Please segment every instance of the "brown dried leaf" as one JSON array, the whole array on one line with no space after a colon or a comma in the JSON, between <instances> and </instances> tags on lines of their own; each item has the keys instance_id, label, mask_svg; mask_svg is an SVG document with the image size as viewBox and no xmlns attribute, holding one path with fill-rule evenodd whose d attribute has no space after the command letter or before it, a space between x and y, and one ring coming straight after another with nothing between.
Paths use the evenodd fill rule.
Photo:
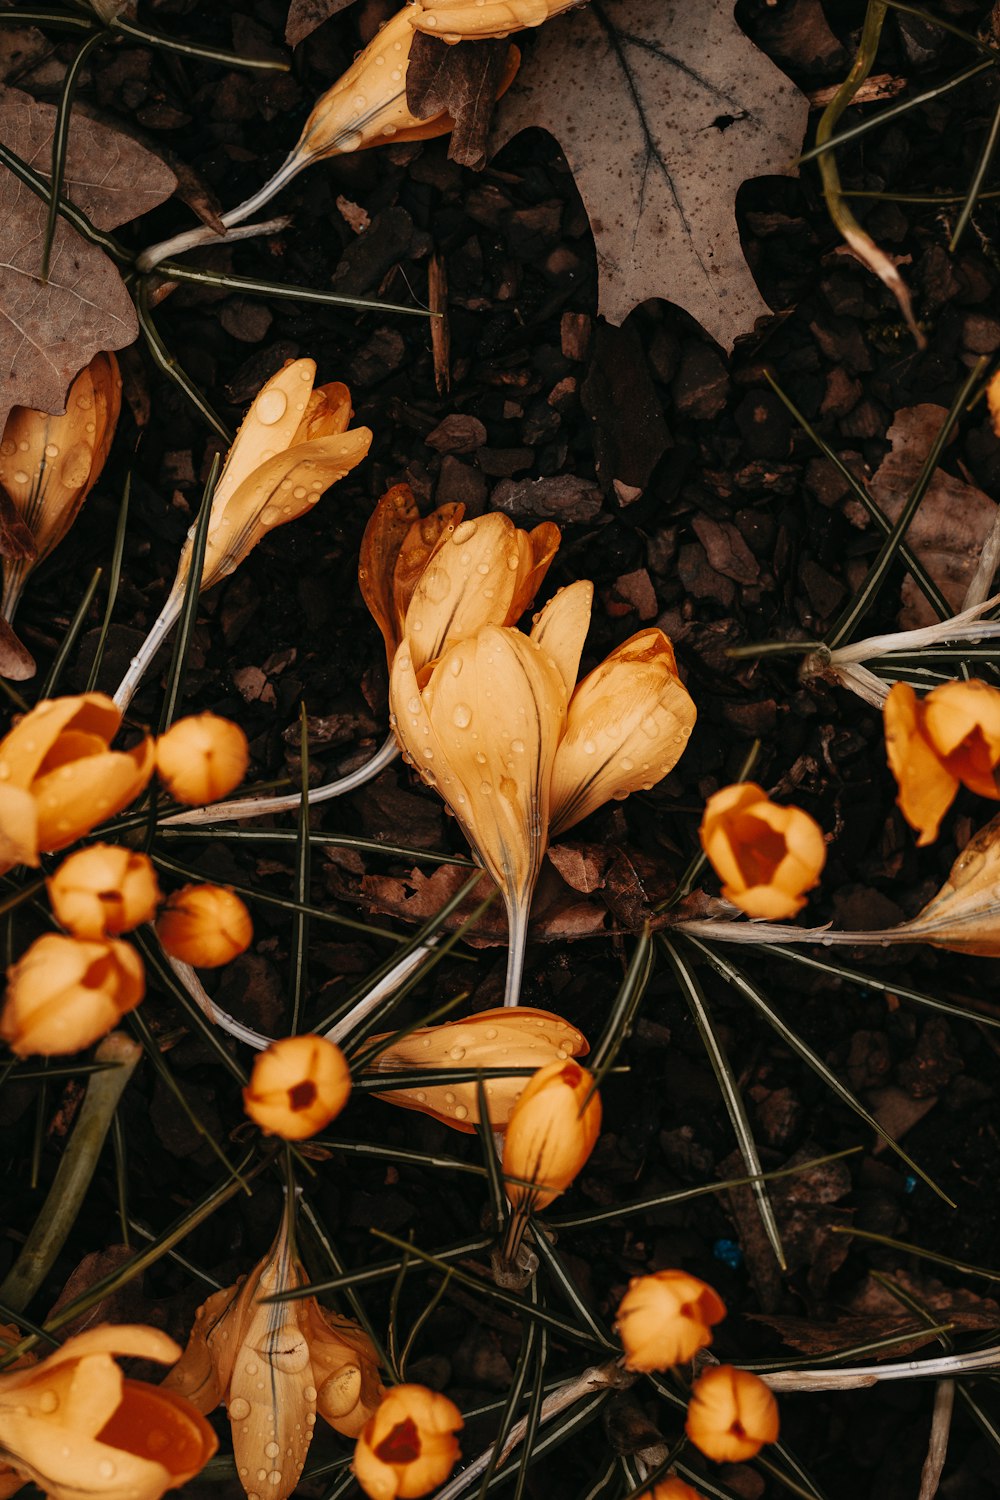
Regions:
<instances>
[{"instance_id":1,"label":"brown dried leaf","mask_svg":"<svg viewBox=\"0 0 1000 1500\"><path fill-rule=\"evenodd\" d=\"M323 22L347 8L355 0L291 0L286 22L285 39L289 46L295 47L313 33Z\"/></svg>"},{"instance_id":2,"label":"brown dried leaf","mask_svg":"<svg viewBox=\"0 0 1000 1500\"><path fill-rule=\"evenodd\" d=\"M634 306L651 297L668 297L696 317L713 337L727 348L767 310L742 255L735 214L735 197L743 181L763 174L788 174L800 149L808 113L808 101L736 25L731 0L694 5L682 0L592 0L591 5L546 24L499 110L495 147L532 125L546 129L560 142L575 176L594 231L599 268L600 310L610 322L621 323Z\"/></svg>"},{"instance_id":3,"label":"brown dried leaf","mask_svg":"<svg viewBox=\"0 0 1000 1500\"><path fill-rule=\"evenodd\" d=\"M6 619L0 616L0 678L13 681L21 681L29 679L35 674L36 667L33 657L17 636Z\"/></svg>"},{"instance_id":4,"label":"brown dried leaf","mask_svg":"<svg viewBox=\"0 0 1000 1500\"><path fill-rule=\"evenodd\" d=\"M80 236L62 217L57 220L47 284L39 281L46 217L46 204L9 171L0 167L0 428L14 403L53 413L63 411L68 382L98 351L123 348L137 337L138 328L133 306L116 268L103 252ZM175 177L154 155L118 132L74 113L69 135L64 192L98 228L111 229L154 207L173 192ZM0 86L0 138L41 175L49 176L55 109L16 89Z\"/></svg>"},{"instance_id":5,"label":"brown dried leaf","mask_svg":"<svg viewBox=\"0 0 1000 1500\"><path fill-rule=\"evenodd\" d=\"M488 139L498 92L504 77L509 44L500 40L463 42L451 45L418 32L413 37L406 77L407 105L414 115L423 120L442 113L450 114L454 121L448 152L449 158L476 170L485 165Z\"/></svg>"}]
</instances>

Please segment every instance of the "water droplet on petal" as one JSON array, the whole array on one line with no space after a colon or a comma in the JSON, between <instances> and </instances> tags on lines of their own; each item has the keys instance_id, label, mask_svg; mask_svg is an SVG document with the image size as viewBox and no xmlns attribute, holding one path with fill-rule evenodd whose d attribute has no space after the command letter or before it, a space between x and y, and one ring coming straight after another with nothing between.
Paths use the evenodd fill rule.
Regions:
<instances>
[{"instance_id":1,"label":"water droplet on petal","mask_svg":"<svg viewBox=\"0 0 1000 1500\"><path fill-rule=\"evenodd\" d=\"M276 1442L272 1440L265 1444L264 1451L266 1456L273 1458L280 1454L280 1445Z\"/></svg>"},{"instance_id":2,"label":"water droplet on petal","mask_svg":"<svg viewBox=\"0 0 1000 1500\"><path fill-rule=\"evenodd\" d=\"M516 738L511 741L510 749L513 753L519 755L525 753L525 744L523 740ZM492 1033L487 1032L487 1036ZM494 1031L492 1034L495 1035Z\"/></svg>"},{"instance_id":3,"label":"water droplet on petal","mask_svg":"<svg viewBox=\"0 0 1000 1500\"><path fill-rule=\"evenodd\" d=\"M309 1402L315 1401L317 1396L317 1391L315 1387L311 1385L309 1385L304 1388L303 1393L304 1399Z\"/></svg>"},{"instance_id":4,"label":"water droplet on petal","mask_svg":"<svg viewBox=\"0 0 1000 1500\"><path fill-rule=\"evenodd\" d=\"M280 420L285 414L287 407L287 399L283 391L275 388L262 392L255 405L255 413L262 424L271 425Z\"/></svg>"},{"instance_id":5,"label":"water droplet on petal","mask_svg":"<svg viewBox=\"0 0 1000 1500\"><path fill-rule=\"evenodd\" d=\"M53 1391L43 1391L40 1396L38 1403L39 1409L44 1413L48 1414L53 1412L59 1407L59 1399L57 1394Z\"/></svg>"},{"instance_id":6,"label":"water droplet on petal","mask_svg":"<svg viewBox=\"0 0 1000 1500\"><path fill-rule=\"evenodd\" d=\"M459 703L454 707L452 715L453 722L457 728L464 728L468 727L472 719L472 711L469 706L463 703Z\"/></svg>"},{"instance_id":7,"label":"water droplet on petal","mask_svg":"<svg viewBox=\"0 0 1000 1500\"><path fill-rule=\"evenodd\" d=\"M116 1472L116 1465L111 1461L106 1459L99 1462L97 1468L97 1472L100 1478L105 1479L109 1479L113 1478Z\"/></svg>"},{"instance_id":8,"label":"water droplet on petal","mask_svg":"<svg viewBox=\"0 0 1000 1500\"><path fill-rule=\"evenodd\" d=\"M473 518L462 522L456 529L452 537L452 541L456 546L460 546L472 538L476 533L478 528L477 523Z\"/></svg>"},{"instance_id":9,"label":"water droplet on petal","mask_svg":"<svg viewBox=\"0 0 1000 1500\"><path fill-rule=\"evenodd\" d=\"M587 739L589 740L584 741L582 747L585 754L592 755L596 752L596 746L593 740Z\"/></svg>"},{"instance_id":10,"label":"water droplet on petal","mask_svg":"<svg viewBox=\"0 0 1000 1500\"><path fill-rule=\"evenodd\" d=\"M349 153L358 149L363 144L363 134L359 131L347 131L337 138L337 145L339 150L344 153Z\"/></svg>"},{"instance_id":11,"label":"water droplet on petal","mask_svg":"<svg viewBox=\"0 0 1000 1500\"><path fill-rule=\"evenodd\" d=\"M459 1104L455 1107L454 1114L456 1119L461 1120L465 1120L468 1116L469 1111L465 1105Z\"/></svg>"}]
</instances>

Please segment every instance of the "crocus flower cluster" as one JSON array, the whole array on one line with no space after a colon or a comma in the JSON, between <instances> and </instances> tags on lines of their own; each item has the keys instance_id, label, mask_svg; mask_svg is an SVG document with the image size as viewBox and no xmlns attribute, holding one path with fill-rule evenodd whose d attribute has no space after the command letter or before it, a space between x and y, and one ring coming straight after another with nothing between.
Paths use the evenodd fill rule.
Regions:
<instances>
[{"instance_id":1,"label":"crocus flower cluster","mask_svg":"<svg viewBox=\"0 0 1000 1500\"><path fill-rule=\"evenodd\" d=\"M626 1369L649 1373L688 1363L712 1342L712 1328L726 1316L726 1308L714 1290L701 1280L681 1270L668 1269L633 1278L618 1308L616 1330L622 1342ZM756 1455L764 1444L776 1441L779 1427L777 1404L769 1388L754 1374L728 1365L711 1364L707 1366L693 1383L686 1424L687 1436L707 1456L719 1462L741 1462Z\"/></svg>"},{"instance_id":2,"label":"crocus flower cluster","mask_svg":"<svg viewBox=\"0 0 1000 1500\"><path fill-rule=\"evenodd\" d=\"M95 843L68 856L46 880L53 915L64 931L40 936L10 969L0 1019L0 1036L18 1056L71 1054L99 1039L144 998L145 982L142 960L120 936L155 919L161 942L171 957L205 966L227 962L252 941L250 916L236 894L214 886L189 886L164 901L149 857L118 845ZM110 748L122 716L112 701L100 693L44 700L17 722L0 744L0 869L39 865L43 854L61 851L128 806L146 788L161 757L184 800L224 794L242 779L249 758L244 734L237 726L210 714L176 722L158 743L148 735L127 752Z\"/></svg>"}]
</instances>

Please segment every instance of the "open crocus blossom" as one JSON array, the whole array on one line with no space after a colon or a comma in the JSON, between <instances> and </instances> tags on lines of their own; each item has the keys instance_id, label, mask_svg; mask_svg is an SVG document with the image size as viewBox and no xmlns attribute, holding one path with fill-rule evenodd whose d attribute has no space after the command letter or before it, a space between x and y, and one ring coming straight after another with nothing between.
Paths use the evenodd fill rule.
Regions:
<instances>
[{"instance_id":1,"label":"open crocus blossom","mask_svg":"<svg viewBox=\"0 0 1000 1500\"><path fill-rule=\"evenodd\" d=\"M726 1365L718 1365L707 1368L693 1384L685 1427L688 1437L706 1456L718 1462L741 1463L755 1456L765 1444L776 1442L779 1430L777 1401L765 1383L750 1372Z\"/></svg>"},{"instance_id":2,"label":"open crocus blossom","mask_svg":"<svg viewBox=\"0 0 1000 1500\"><path fill-rule=\"evenodd\" d=\"M944 683L919 700L910 684L896 682L883 705L888 763L899 787L897 802L908 824L919 832L918 845L933 843L944 815L961 786L992 800L1000 800L1000 690L986 683L974 680Z\"/></svg>"},{"instance_id":3,"label":"open crocus blossom","mask_svg":"<svg viewBox=\"0 0 1000 1500\"><path fill-rule=\"evenodd\" d=\"M474 634L485 624L513 625L532 603L561 541L559 527L545 521L529 532L521 531L502 512L464 521L464 506L448 503L422 518L409 486L402 483L389 490L378 503L363 534L359 560L359 585L366 604L383 634L389 667L404 636L409 636L416 675L451 643Z\"/></svg>"},{"instance_id":4,"label":"open crocus blossom","mask_svg":"<svg viewBox=\"0 0 1000 1500\"><path fill-rule=\"evenodd\" d=\"M526 1007L489 1009L466 1019L413 1030L381 1051L372 1066L379 1074L438 1067L539 1069L550 1063L585 1054L590 1048L583 1034L556 1014ZM380 1091L377 1097L387 1102L426 1113L459 1131L473 1132L479 1121L478 1089L474 1082L406 1089ZM490 1123L494 1131L506 1130L513 1109L525 1090L526 1077L516 1075L508 1078L496 1077L484 1080ZM371 1046L389 1040L389 1034L368 1039Z\"/></svg>"},{"instance_id":5,"label":"open crocus blossom","mask_svg":"<svg viewBox=\"0 0 1000 1500\"><path fill-rule=\"evenodd\" d=\"M314 1297L268 1303L262 1299L292 1291L306 1282L305 1272L289 1246L286 1214L270 1251L243 1280L212 1295L198 1311L186 1351L161 1387L182 1396L203 1414L225 1401L230 1419L237 1472L246 1492L283 1500L296 1488L310 1444L317 1412L341 1435L355 1438L376 1409L382 1394L376 1351L367 1336L355 1323L320 1307Z\"/></svg>"},{"instance_id":6,"label":"open crocus blossom","mask_svg":"<svg viewBox=\"0 0 1000 1500\"><path fill-rule=\"evenodd\" d=\"M616 1326L625 1354L625 1368L645 1372L665 1370L692 1359L698 1350L708 1346L712 1340L711 1327L725 1316L725 1306L713 1289L705 1283L681 1270L667 1269L633 1278L618 1308Z\"/></svg>"},{"instance_id":7,"label":"open crocus blossom","mask_svg":"<svg viewBox=\"0 0 1000 1500\"><path fill-rule=\"evenodd\" d=\"M778 920L793 916L805 905L805 893L817 884L826 859L826 847L821 829L807 813L794 806L780 806L770 801L758 784L747 782L725 787L708 799L699 831L704 853L723 882L723 896L750 916Z\"/></svg>"},{"instance_id":8,"label":"open crocus blossom","mask_svg":"<svg viewBox=\"0 0 1000 1500\"><path fill-rule=\"evenodd\" d=\"M415 1500L444 1483L461 1454L457 1435L465 1424L457 1407L448 1398L421 1385L403 1383L390 1389L358 1438L352 1464L353 1474L370 1500Z\"/></svg>"},{"instance_id":9,"label":"open crocus blossom","mask_svg":"<svg viewBox=\"0 0 1000 1500\"><path fill-rule=\"evenodd\" d=\"M140 1325L101 1325L68 1340L41 1362L0 1373L0 1453L16 1473L33 1482L52 1500L78 1500L89 1495L105 1500L153 1500L194 1478L217 1449L217 1439L206 1421L186 1400L165 1388L124 1378L113 1356L130 1356L168 1364L176 1360L181 1350L164 1332Z\"/></svg>"},{"instance_id":10,"label":"open crocus blossom","mask_svg":"<svg viewBox=\"0 0 1000 1500\"><path fill-rule=\"evenodd\" d=\"M18 405L11 410L0 443L0 485L32 537L32 555L4 559L1 613L11 621L29 571L51 553L71 527L83 503L100 476L113 440L121 404L121 380L117 362L112 353L98 353L70 384L65 414L51 415Z\"/></svg>"},{"instance_id":11,"label":"open crocus blossom","mask_svg":"<svg viewBox=\"0 0 1000 1500\"><path fill-rule=\"evenodd\" d=\"M38 866L40 853L62 850L132 802L147 785L155 764L155 744L147 737L127 753L109 749L122 717L112 700L100 693L85 694L44 700L21 718L0 742L0 872L20 863Z\"/></svg>"},{"instance_id":12,"label":"open crocus blossom","mask_svg":"<svg viewBox=\"0 0 1000 1500\"><path fill-rule=\"evenodd\" d=\"M536 27L573 6L581 4L581 0L417 0L406 7L405 14L412 27L449 43L504 37L523 28Z\"/></svg>"},{"instance_id":13,"label":"open crocus blossom","mask_svg":"<svg viewBox=\"0 0 1000 1500\"><path fill-rule=\"evenodd\" d=\"M451 132L455 121L444 111L422 119L412 113L407 104L406 77L414 33L405 8L390 17L342 76L318 99L303 127L299 140L273 176L250 198L221 216L226 229L240 224L257 212L311 163L375 146L423 140ZM148 271L165 259L218 237L195 228L145 250L137 261L140 271ZM499 92L509 87L520 60L516 47L511 46Z\"/></svg>"},{"instance_id":14,"label":"open crocus blossom","mask_svg":"<svg viewBox=\"0 0 1000 1500\"><path fill-rule=\"evenodd\" d=\"M537 616L529 637L514 629L486 624L475 636L455 642L436 659L425 651L423 632L408 630L393 660L390 682L391 723L406 757L449 804L480 862L498 884L508 908L509 954L505 1005L518 1002L529 908L550 831L563 831L608 801L651 786L670 771L682 753L695 719L695 706L680 681L670 641L657 629L644 630L624 643L573 690L590 615L592 584L580 581L559 592ZM477 548L481 521L474 532L455 531L452 543ZM484 563L470 563L470 577L479 572Z\"/></svg>"},{"instance_id":15,"label":"open crocus blossom","mask_svg":"<svg viewBox=\"0 0 1000 1500\"><path fill-rule=\"evenodd\" d=\"M231 574L270 530L295 519L313 507L327 489L348 474L366 456L373 436L367 426L348 430L352 409L348 387L337 382L314 388L316 362L305 358L290 361L265 383L252 404L230 450L213 495L200 588L204 591ZM128 704L153 656L176 622L183 604L193 552L193 527L184 545L169 597L117 692L114 699L122 708Z\"/></svg>"},{"instance_id":16,"label":"open crocus blossom","mask_svg":"<svg viewBox=\"0 0 1000 1500\"><path fill-rule=\"evenodd\" d=\"M59 1056L80 1051L107 1034L123 1015L136 1008L145 994L145 976L141 957L126 943L119 941L88 941L49 932L36 940L8 972L8 982L0 1015L0 1036L17 1056Z\"/></svg>"}]
</instances>

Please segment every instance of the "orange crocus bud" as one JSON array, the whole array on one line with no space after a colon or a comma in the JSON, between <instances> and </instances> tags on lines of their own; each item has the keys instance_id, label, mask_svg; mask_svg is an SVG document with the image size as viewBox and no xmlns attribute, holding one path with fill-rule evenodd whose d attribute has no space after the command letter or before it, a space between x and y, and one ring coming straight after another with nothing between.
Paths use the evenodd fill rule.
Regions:
<instances>
[{"instance_id":1,"label":"orange crocus bud","mask_svg":"<svg viewBox=\"0 0 1000 1500\"><path fill-rule=\"evenodd\" d=\"M75 378L69 389L65 414L54 416L17 405L11 410L0 443L0 484L33 538L33 555L3 561L3 597L0 613L11 620L29 571L58 545L75 520L81 506L100 476L113 440L121 403L121 380L116 359L112 353L99 353Z\"/></svg>"},{"instance_id":2,"label":"orange crocus bud","mask_svg":"<svg viewBox=\"0 0 1000 1500\"><path fill-rule=\"evenodd\" d=\"M51 1500L80 1500L88 1495L106 1500L158 1500L167 1490L181 1487L200 1472L219 1444L210 1426L187 1401L162 1387L124 1378L114 1356L127 1356L172 1365L181 1351L166 1334L145 1325L101 1325L69 1339L41 1362L0 1373L0 1444L5 1459L20 1476L34 1481Z\"/></svg>"},{"instance_id":3,"label":"orange crocus bud","mask_svg":"<svg viewBox=\"0 0 1000 1500\"><path fill-rule=\"evenodd\" d=\"M117 936L153 919L161 897L152 863L146 855L118 845L95 844L68 857L46 881L51 907L59 923L75 937L92 940Z\"/></svg>"},{"instance_id":4,"label":"orange crocus bud","mask_svg":"<svg viewBox=\"0 0 1000 1500\"><path fill-rule=\"evenodd\" d=\"M362 1489L373 1500L415 1500L444 1483L461 1454L457 1436L465 1424L457 1407L448 1398L421 1385L403 1384L392 1387L358 1437L351 1468Z\"/></svg>"},{"instance_id":5,"label":"orange crocus bud","mask_svg":"<svg viewBox=\"0 0 1000 1500\"><path fill-rule=\"evenodd\" d=\"M616 1326L625 1354L626 1369L647 1373L667 1369L692 1359L698 1350L712 1342L711 1326L725 1318L726 1308L712 1287L680 1270L665 1269L655 1273L632 1278L629 1287L618 1308Z\"/></svg>"},{"instance_id":6,"label":"orange crocus bud","mask_svg":"<svg viewBox=\"0 0 1000 1500\"><path fill-rule=\"evenodd\" d=\"M541 1068L547 1064L586 1053L590 1049L584 1035L556 1014L525 1007L490 1009L463 1020L413 1030L380 1053L373 1066L378 1073L439 1067L494 1068L501 1066ZM387 1102L423 1112L460 1131L473 1132L479 1120L478 1091L475 1082L378 1092L378 1097ZM484 1082L491 1127L495 1130L506 1130L514 1106L521 1097L527 1080L522 1075L508 1078L490 1078ZM388 1039L388 1035L369 1038L370 1046Z\"/></svg>"},{"instance_id":7,"label":"orange crocus bud","mask_svg":"<svg viewBox=\"0 0 1000 1500\"><path fill-rule=\"evenodd\" d=\"M249 1117L266 1131L290 1140L306 1139L323 1129L346 1105L351 1089L350 1070L342 1052L334 1043L318 1035L306 1034L277 1040L256 1058L248 1087L243 1090L244 1108Z\"/></svg>"},{"instance_id":8,"label":"orange crocus bud","mask_svg":"<svg viewBox=\"0 0 1000 1500\"><path fill-rule=\"evenodd\" d=\"M725 787L708 799L699 831L702 848L723 884L724 897L752 917L780 920L797 914L805 903L804 893L816 886L826 860L826 847L821 829L809 815L795 806L785 807L772 803L758 785L748 782Z\"/></svg>"},{"instance_id":9,"label":"orange crocus bud","mask_svg":"<svg viewBox=\"0 0 1000 1500\"><path fill-rule=\"evenodd\" d=\"M743 1462L755 1456L765 1444L776 1442L779 1430L778 1406L772 1392L758 1377L749 1372L727 1365L718 1365L706 1369L693 1385L685 1427L688 1437L706 1456L718 1462Z\"/></svg>"},{"instance_id":10,"label":"orange crocus bud","mask_svg":"<svg viewBox=\"0 0 1000 1500\"><path fill-rule=\"evenodd\" d=\"M125 1014L139 1005L145 991L144 969L138 954L123 941L85 941L58 934L46 934L35 941L8 973L8 983L0 1020L0 1036L17 1056L41 1055L52 1056L78 1052L104 1036Z\"/></svg>"},{"instance_id":11,"label":"orange crocus bud","mask_svg":"<svg viewBox=\"0 0 1000 1500\"><path fill-rule=\"evenodd\" d=\"M249 749L246 736L241 728L230 720L207 712L178 719L156 742L156 771L169 794L178 802L189 805L202 805L223 798L243 781L249 759Z\"/></svg>"},{"instance_id":12,"label":"orange crocus bud","mask_svg":"<svg viewBox=\"0 0 1000 1500\"><path fill-rule=\"evenodd\" d=\"M286 1215L270 1251L244 1279L210 1297L198 1311L186 1350L163 1384L206 1414L224 1401L228 1408L236 1464L248 1493L266 1494L274 1500L285 1500L296 1488L309 1448L317 1413L344 1437L355 1438L377 1408L383 1393L376 1352L368 1336L352 1321L319 1306L314 1296L270 1305L264 1299L294 1290L306 1282L305 1272L288 1244Z\"/></svg>"},{"instance_id":13,"label":"orange crocus bud","mask_svg":"<svg viewBox=\"0 0 1000 1500\"><path fill-rule=\"evenodd\" d=\"M671 1476L652 1486L646 1493L650 1500L703 1500L702 1494L676 1476Z\"/></svg>"},{"instance_id":14,"label":"orange crocus bud","mask_svg":"<svg viewBox=\"0 0 1000 1500\"><path fill-rule=\"evenodd\" d=\"M156 932L165 951L172 957L195 967L220 967L248 949L253 937L252 921L245 905L235 893L222 886L192 884L182 888L167 899L156 921Z\"/></svg>"},{"instance_id":15,"label":"orange crocus bud","mask_svg":"<svg viewBox=\"0 0 1000 1500\"><path fill-rule=\"evenodd\" d=\"M155 757L153 741L146 738L128 753L109 749L122 717L110 698L98 693L44 700L22 717L0 742L0 872L19 862L38 866L40 853L62 850L132 802L144 788L152 775Z\"/></svg>"},{"instance_id":16,"label":"orange crocus bud","mask_svg":"<svg viewBox=\"0 0 1000 1500\"><path fill-rule=\"evenodd\" d=\"M379 501L366 527L360 550L358 586L384 638L389 666L404 635L409 635L417 674L449 644L474 633L485 624L512 625L529 607L548 570L560 542L560 530L548 521L527 532L518 530L505 514L495 513L465 523L463 505L448 504L421 518L410 487L402 483L389 490Z\"/></svg>"},{"instance_id":17,"label":"orange crocus bud","mask_svg":"<svg viewBox=\"0 0 1000 1500\"><path fill-rule=\"evenodd\" d=\"M511 1115L504 1140L503 1167L510 1204L532 1213L547 1206L571 1184L589 1157L600 1131L602 1111L593 1076L576 1061L554 1062L543 1067L530 1078Z\"/></svg>"},{"instance_id":18,"label":"orange crocus bud","mask_svg":"<svg viewBox=\"0 0 1000 1500\"><path fill-rule=\"evenodd\" d=\"M936 838L940 822L961 785L992 800L1000 800L1000 690L979 680L949 682L934 689L921 701L908 684L895 683L883 705L887 756L899 789L897 801L906 820L920 835L918 843L925 846Z\"/></svg>"},{"instance_id":19,"label":"orange crocus bud","mask_svg":"<svg viewBox=\"0 0 1000 1500\"><path fill-rule=\"evenodd\" d=\"M520 29L539 26L547 20L578 4L582 0L416 0L415 4L406 5L404 13L412 27L449 43L478 39L503 38Z\"/></svg>"}]
</instances>

